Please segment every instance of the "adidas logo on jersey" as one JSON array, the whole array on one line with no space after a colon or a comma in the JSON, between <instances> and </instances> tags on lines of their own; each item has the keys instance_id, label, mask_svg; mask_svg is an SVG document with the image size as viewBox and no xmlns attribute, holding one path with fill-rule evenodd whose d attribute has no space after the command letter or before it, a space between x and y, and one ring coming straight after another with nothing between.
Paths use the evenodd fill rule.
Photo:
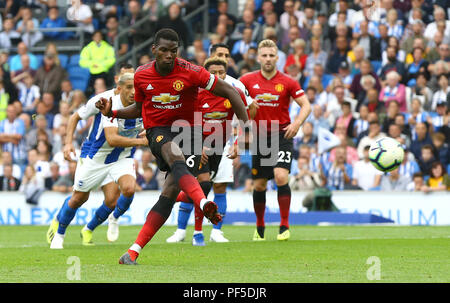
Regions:
<instances>
[{"instance_id":1,"label":"adidas logo on jersey","mask_svg":"<svg viewBox=\"0 0 450 303\"><path fill-rule=\"evenodd\" d=\"M209 108L210 106L209 107L208 103L206 103L201 107L204 108Z\"/></svg>"},{"instance_id":2,"label":"adidas logo on jersey","mask_svg":"<svg viewBox=\"0 0 450 303\"><path fill-rule=\"evenodd\" d=\"M153 88L154 87L150 84L149 84L146 89L147 90L152 90Z\"/></svg>"},{"instance_id":3,"label":"adidas logo on jersey","mask_svg":"<svg viewBox=\"0 0 450 303\"><path fill-rule=\"evenodd\" d=\"M253 88L260 89L259 85L257 84L256 83L253 87Z\"/></svg>"}]
</instances>

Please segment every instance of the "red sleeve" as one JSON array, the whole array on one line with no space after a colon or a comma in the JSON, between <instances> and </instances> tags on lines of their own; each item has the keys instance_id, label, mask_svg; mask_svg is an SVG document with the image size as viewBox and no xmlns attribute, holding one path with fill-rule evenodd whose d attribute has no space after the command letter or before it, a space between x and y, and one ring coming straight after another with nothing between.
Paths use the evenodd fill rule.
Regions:
<instances>
[{"instance_id":1,"label":"red sleeve","mask_svg":"<svg viewBox=\"0 0 450 303\"><path fill-rule=\"evenodd\" d=\"M217 77L211 74L204 68L200 66L195 66L195 65L191 67L192 78L194 82L195 80L197 84L200 88L202 88L208 90L208 91L213 90L218 81Z\"/></svg>"},{"instance_id":2,"label":"red sleeve","mask_svg":"<svg viewBox=\"0 0 450 303\"><path fill-rule=\"evenodd\" d=\"M289 94L290 92L291 97L295 99L304 95L305 94L299 83L297 81L290 79L290 86L289 84L290 89Z\"/></svg>"},{"instance_id":3,"label":"red sleeve","mask_svg":"<svg viewBox=\"0 0 450 303\"><path fill-rule=\"evenodd\" d=\"M134 82L135 94L134 98L136 102L143 102L145 99L145 93L142 91L140 86L138 74L136 73L134 78Z\"/></svg>"}]
</instances>

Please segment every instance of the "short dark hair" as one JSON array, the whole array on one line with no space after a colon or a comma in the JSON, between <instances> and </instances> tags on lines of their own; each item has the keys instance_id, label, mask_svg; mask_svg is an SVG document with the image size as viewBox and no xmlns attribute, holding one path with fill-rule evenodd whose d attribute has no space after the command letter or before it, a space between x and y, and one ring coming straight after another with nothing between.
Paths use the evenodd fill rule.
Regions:
<instances>
[{"instance_id":1,"label":"short dark hair","mask_svg":"<svg viewBox=\"0 0 450 303\"><path fill-rule=\"evenodd\" d=\"M427 150L426 149L431 151L432 153L433 151L433 146L430 144L426 144L424 145L423 145L421 149L423 150Z\"/></svg>"},{"instance_id":2,"label":"short dark hair","mask_svg":"<svg viewBox=\"0 0 450 303\"><path fill-rule=\"evenodd\" d=\"M423 178L424 177L422 172L417 172L413 174L413 179L417 177Z\"/></svg>"},{"instance_id":3,"label":"short dark hair","mask_svg":"<svg viewBox=\"0 0 450 303\"><path fill-rule=\"evenodd\" d=\"M119 69L119 70L124 69L130 69L134 68L133 65L127 62L124 62L120 64Z\"/></svg>"},{"instance_id":4,"label":"short dark hair","mask_svg":"<svg viewBox=\"0 0 450 303\"><path fill-rule=\"evenodd\" d=\"M179 43L179 37L177 33L177 32L172 29L168 28L163 28L158 31L155 36L155 40L154 44L157 46L161 38L162 39L163 39L176 42Z\"/></svg>"},{"instance_id":5,"label":"short dark hair","mask_svg":"<svg viewBox=\"0 0 450 303\"><path fill-rule=\"evenodd\" d=\"M215 53L218 48L225 48L229 50L230 52L230 49L228 45L224 43L215 43L217 44L213 44L210 48L210 54Z\"/></svg>"}]
</instances>

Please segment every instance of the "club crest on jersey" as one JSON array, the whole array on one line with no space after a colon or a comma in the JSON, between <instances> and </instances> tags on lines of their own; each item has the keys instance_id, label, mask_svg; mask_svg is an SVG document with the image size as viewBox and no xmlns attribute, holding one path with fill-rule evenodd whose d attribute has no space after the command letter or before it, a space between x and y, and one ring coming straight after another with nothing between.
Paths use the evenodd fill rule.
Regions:
<instances>
[{"instance_id":1,"label":"club crest on jersey","mask_svg":"<svg viewBox=\"0 0 450 303\"><path fill-rule=\"evenodd\" d=\"M179 95L172 95L168 93L162 93L158 96L153 96L152 99L153 102L159 102L165 104L178 101L180 97Z\"/></svg>"},{"instance_id":2,"label":"club crest on jersey","mask_svg":"<svg viewBox=\"0 0 450 303\"><path fill-rule=\"evenodd\" d=\"M156 137L155 141L158 143L163 139L163 135L160 135Z\"/></svg>"},{"instance_id":3,"label":"club crest on jersey","mask_svg":"<svg viewBox=\"0 0 450 303\"><path fill-rule=\"evenodd\" d=\"M176 80L173 84L173 88L177 91L181 91L184 87L184 83L180 80Z\"/></svg>"},{"instance_id":4,"label":"club crest on jersey","mask_svg":"<svg viewBox=\"0 0 450 303\"><path fill-rule=\"evenodd\" d=\"M284 89L284 85L282 84L276 84L275 86L275 90L278 92L282 92Z\"/></svg>"},{"instance_id":5,"label":"club crest on jersey","mask_svg":"<svg viewBox=\"0 0 450 303\"><path fill-rule=\"evenodd\" d=\"M273 95L269 93L263 93L265 94L260 94L255 96L255 98L256 100L266 102L277 101L279 97L278 95Z\"/></svg>"},{"instance_id":6,"label":"club crest on jersey","mask_svg":"<svg viewBox=\"0 0 450 303\"><path fill-rule=\"evenodd\" d=\"M232 108L231 107L231 103L227 98L224 102L224 105L226 109Z\"/></svg>"}]
</instances>

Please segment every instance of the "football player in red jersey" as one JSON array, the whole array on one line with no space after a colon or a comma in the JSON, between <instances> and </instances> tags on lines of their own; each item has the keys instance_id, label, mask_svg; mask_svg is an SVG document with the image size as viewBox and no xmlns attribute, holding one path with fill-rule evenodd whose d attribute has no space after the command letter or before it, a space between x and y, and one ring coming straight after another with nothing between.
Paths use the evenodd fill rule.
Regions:
<instances>
[{"instance_id":1,"label":"football player in red jersey","mask_svg":"<svg viewBox=\"0 0 450 303\"><path fill-rule=\"evenodd\" d=\"M226 170L223 166L228 164L232 169L232 164L227 162L227 158L232 159L236 158L237 154L237 144L236 139L230 141L233 129L232 123L234 112L228 99L216 96L207 90L201 89L198 96L199 104L199 110L202 114L203 135L204 141L202 163L197 179L204 191L206 197L213 185L215 196L214 200L218 206L218 210L223 219L226 212L226 188L229 182L233 182L233 175L232 170L227 174L220 172L220 168ZM181 191L176 201L181 201L178 214L178 228L172 236L166 240L169 243L184 241L185 237L187 224L193 207L192 202L188 203L189 198ZM228 65L226 60L218 57L211 57L205 61L204 66L207 71L228 83L226 71ZM199 208L195 206L195 229L192 244L195 246L204 246L205 244L202 230L203 214ZM210 241L217 242L228 242L221 232L222 222L214 225L210 237ZM234 86L240 94L244 104L248 107L247 100L252 103L252 99L245 95L243 91L237 85L238 80L233 79Z\"/></svg>"},{"instance_id":2,"label":"football player in red jersey","mask_svg":"<svg viewBox=\"0 0 450 303\"><path fill-rule=\"evenodd\" d=\"M203 210L204 215L214 224L221 222L221 217L217 210L217 205L212 201L207 200L202 189L193 174L197 174L201 158L201 139L200 146L185 146L196 144L195 136L194 113L196 108L198 89L203 88L217 95L228 99L239 120L247 122L248 116L244 105L239 94L233 87L206 71L203 67L197 66L177 57L179 38L175 31L166 28L158 31L155 36L155 41L151 48L156 60L138 68L135 74L135 104L124 109L112 111L110 100L102 99L97 103L97 107L108 117L128 119L142 117L150 148L156 159L160 171L167 171L166 179L159 199L150 211L142 228L135 242L119 260L119 264L126 264L135 265L139 253L161 227L170 215L175 200L181 189L191 198L196 206ZM185 137L186 128L190 130L190 137L180 143L181 147L175 142L181 136ZM200 150L197 155L196 149Z\"/></svg>"},{"instance_id":3,"label":"football player in red jersey","mask_svg":"<svg viewBox=\"0 0 450 303\"><path fill-rule=\"evenodd\" d=\"M281 219L278 240L286 240L290 237L289 224L289 215L291 195L288 179L291 166L293 146L293 138L312 110L308 99L297 81L276 70L277 54L277 45L271 40L262 40L258 46L258 60L261 66L261 70L243 75L240 79L248 90L251 97L257 102L259 106L255 118L254 138L257 138L256 150L252 157L252 175L254 188L253 195L253 201L256 218L256 230L253 237L254 241L265 240L264 235L265 225L264 221L267 181L274 178L277 186L277 193ZM291 98L302 107L295 120L291 122L289 114L289 107ZM270 151L263 150L260 140L266 141Z\"/></svg>"}]
</instances>

